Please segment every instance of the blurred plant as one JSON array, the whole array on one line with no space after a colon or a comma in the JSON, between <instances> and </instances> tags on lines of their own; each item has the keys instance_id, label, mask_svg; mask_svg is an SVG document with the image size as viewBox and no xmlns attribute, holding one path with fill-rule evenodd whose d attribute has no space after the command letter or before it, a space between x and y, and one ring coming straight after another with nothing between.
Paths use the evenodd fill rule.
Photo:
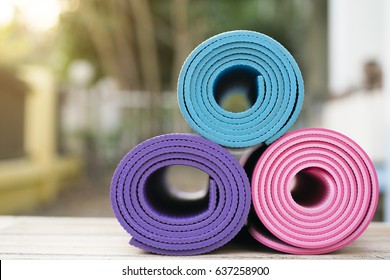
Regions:
<instances>
[{"instance_id":1,"label":"blurred plant","mask_svg":"<svg viewBox=\"0 0 390 280\"><path fill-rule=\"evenodd\" d=\"M73 94L76 99L75 103L85 107L86 121L79 138L93 151L107 147L107 158L114 158L112 148L127 147L160 133L189 131L176 105L175 92L178 74L185 59L194 47L206 39L221 32L240 29L247 29L262 32L276 39L290 51L297 60L305 78L306 104L311 95L320 95L326 93L326 23L326 0L175 0L44 0L56 2L61 8L58 24L44 30L33 28L15 8L13 21L5 26L0 26L0 63L15 66L30 63L47 65L56 72L58 79L63 86L61 91L68 97ZM118 83L118 87L108 88L106 92L116 91L121 97L116 96L108 98L118 98L117 112L120 116L111 131L102 132L97 124L100 120L96 116L100 105L110 103L96 92L103 77L111 77ZM241 111L249 107L247 100L235 95L230 95L225 101L226 108L231 111ZM70 71L77 61L92 65L91 72L87 69L81 74L70 75ZM318 110L305 110L305 104L299 120L313 120ZM92 77L81 87L82 82L73 83L86 74ZM25 5L33 5L30 1L24 0ZM75 117L79 127L83 123ZM108 112L112 115L114 110L109 108ZM70 115L79 115L70 110ZM84 105L78 101L86 99Z\"/></svg>"},{"instance_id":2,"label":"blurred plant","mask_svg":"<svg viewBox=\"0 0 390 280\"><path fill-rule=\"evenodd\" d=\"M140 90L150 93L151 120L153 125L151 134L159 134L163 125L159 108L162 101L162 90L175 90L179 71L186 57L194 47L207 38L221 32L236 29L248 29L262 32L275 38L294 53L298 53L298 61L303 57L301 48L310 11L310 0L245 0L241 1L229 0L127 0L100 1L96 0L84 0L79 3L76 10L62 14L58 41L65 59L63 64L66 68L71 60L82 58L91 61L97 70L97 78L102 75L109 75L116 78L123 89L130 90Z\"/></svg>"},{"instance_id":3,"label":"blurred plant","mask_svg":"<svg viewBox=\"0 0 390 280\"><path fill-rule=\"evenodd\" d=\"M163 88L172 90L176 85L176 77L185 58L193 48L207 38L220 32L237 29L249 29L266 33L278 40L289 49L295 51L299 46L300 39L307 20L310 1L306 0L245 0L241 1L229 0L115 0L108 1L83 0L74 11L62 14L59 37L59 42L69 59L82 57L93 61L97 67L103 69L103 73L116 77L124 88L140 90L145 89L159 91Z\"/></svg>"}]
</instances>

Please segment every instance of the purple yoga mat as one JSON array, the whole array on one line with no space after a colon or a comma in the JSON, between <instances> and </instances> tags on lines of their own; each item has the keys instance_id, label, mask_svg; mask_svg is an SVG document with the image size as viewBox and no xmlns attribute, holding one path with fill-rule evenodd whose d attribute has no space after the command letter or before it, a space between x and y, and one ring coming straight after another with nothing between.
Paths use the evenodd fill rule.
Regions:
<instances>
[{"instance_id":1,"label":"purple yoga mat","mask_svg":"<svg viewBox=\"0 0 390 280\"><path fill-rule=\"evenodd\" d=\"M199 136L187 134L168 134L155 137L139 144L122 159L114 174L111 185L111 201L114 212L118 220L123 227L132 237L130 244L153 253L171 255L193 255L209 252L229 242L242 228L247 218L250 206L251 196L249 181L243 169L235 158L227 151L220 146ZM209 175L208 194L203 198L195 200L186 200L176 196L169 192L165 176L167 168L173 165L186 165L200 169Z\"/></svg>"}]
</instances>

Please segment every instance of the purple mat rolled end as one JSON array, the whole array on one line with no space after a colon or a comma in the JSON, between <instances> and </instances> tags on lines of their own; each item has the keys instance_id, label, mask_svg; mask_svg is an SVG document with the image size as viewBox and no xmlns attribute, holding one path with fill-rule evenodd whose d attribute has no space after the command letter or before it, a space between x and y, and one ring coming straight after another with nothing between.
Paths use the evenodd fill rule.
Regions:
<instances>
[{"instance_id":1,"label":"purple mat rolled end","mask_svg":"<svg viewBox=\"0 0 390 280\"><path fill-rule=\"evenodd\" d=\"M198 136L187 134L168 134L153 138L141 143L133 149L122 159L115 172L111 184L111 202L115 215L122 226L132 237L130 244L153 253L171 255L192 255L206 253L220 247L230 241L240 230L243 226L249 213L251 197L251 192L248 178L238 161L227 151L218 145L208 140ZM196 200L184 200L168 192L165 177L166 168L173 165L186 165L200 169L209 175L208 193L206 197Z\"/></svg>"}]
</instances>

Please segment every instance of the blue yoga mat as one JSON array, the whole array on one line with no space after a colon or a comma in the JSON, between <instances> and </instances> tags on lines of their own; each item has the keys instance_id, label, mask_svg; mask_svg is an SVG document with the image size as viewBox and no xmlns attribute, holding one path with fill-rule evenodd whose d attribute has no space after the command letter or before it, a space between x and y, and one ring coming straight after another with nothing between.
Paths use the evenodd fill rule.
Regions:
<instances>
[{"instance_id":1,"label":"blue yoga mat","mask_svg":"<svg viewBox=\"0 0 390 280\"><path fill-rule=\"evenodd\" d=\"M178 99L181 112L188 123L197 133L223 146L235 148L247 147L262 143L270 144L281 136L290 128L297 118L302 107L304 91L303 79L299 67L289 52L279 43L273 39L263 34L251 31L232 31L217 35L207 40L194 49L183 64L178 81ZM220 105L231 95L238 92L244 95L249 105L245 111L239 112L232 112L225 109Z\"/></svg>"}]
</instances>

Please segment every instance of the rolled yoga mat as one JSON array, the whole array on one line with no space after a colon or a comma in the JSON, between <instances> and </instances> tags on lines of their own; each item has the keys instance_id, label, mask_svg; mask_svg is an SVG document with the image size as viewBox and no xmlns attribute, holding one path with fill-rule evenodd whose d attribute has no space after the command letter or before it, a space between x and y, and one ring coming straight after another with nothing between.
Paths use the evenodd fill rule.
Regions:
<instances>
[{"instance_id":1,"label":"rolled yoga mat","mask_svg":"<svg viewBox=\"0 0 390 280\"><path fill-rule=\"evenodd\" d=\"M287 134L276 141L267 148L261 147L245 158L244 167L251 179L253 209L249 218L249 230L252 236L264 245L283 252L295 254L320 254L330 252L346 246L360 236L370 223L376 209L378 197L378 182L376 172L370 159L360 146L346 136L331 130L314 128L298 130Z\"/></svg>"},{"instance_id":2,"label":"rolled yoga mat","mask_svg":"<svg viewBox=\"0 0 390 280\"><path fill-rule=\"evenodd\" d=\"M295 121L302 107L304 88L302 76L297 64L289 52L279 43L273 39L263 34L251 31L232 31L217 35L200 44L188 57L182 67L178 81L178 99L181 112L190 126L200 135L226 147L247 147L262 143L270 144L284 134ZM222 105L229 97L236 94L245 96L249 108L241 112L232 112L224 109Z\"/></svg>"},{"instance_id":3,"label":"rolled yoga mat","mask_svg":"<svg viewBox=\"0 0 390 280\"><path fill-rule=\"evenodd\" d=\"M141 143L129 152L121 161L114 174L111 185L111 201L114 212L121 225L132 237L130 244L153 253L172 255L191 255L209 252L223 245L232 239L240 230L246 221L250 209L251 195L249 181L243 169L237 160L227 151L220 146L199 136L187 134L168 134L153 138ZM208 195L202 199L193 201L183 199L171 193L165 179L167 168L173 165L185 165L197 168L209 175Z\"/></svg>"}]
</instances>

